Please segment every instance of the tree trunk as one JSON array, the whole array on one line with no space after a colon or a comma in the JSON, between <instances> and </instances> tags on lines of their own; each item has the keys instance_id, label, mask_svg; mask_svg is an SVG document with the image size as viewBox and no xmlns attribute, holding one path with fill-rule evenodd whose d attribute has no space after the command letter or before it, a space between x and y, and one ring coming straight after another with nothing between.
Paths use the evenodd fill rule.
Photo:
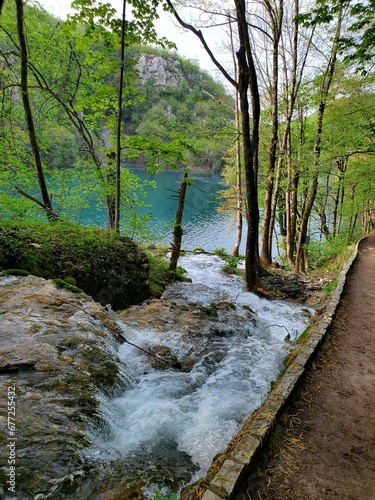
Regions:
<instances>
[{"instance_id":1,"label":"tree trunk","mask_svg":"<svg viewBox=\"0 0 375 500\"><path fill-rule=\"evenodd\" d=\"M237 137L236 140L236 205L237 227L237 233L235 242L232 253L233 256L238 256L242 238L243 224L243 217L242 213L243 209L242 190L242 175L240 131L241 125L239 105L239 95L237 87L235 90L235 120ZM231 50L233 62L235 80L237 81L238 77L237 61L236 60L233 41L233 35L232 26L229 18L230 38Z\"/></svg>"},{"instance_id":2,"label":"tree trunk","mask_svg":"<svg viewBox=\"0 0 375 500\"><path fill-rule=\"evenodd\" d=\"M306 240L308 224L318 188L319 163L321 150L321 138L323 126L323 120L327 99L334 74L341 28L342 9L338 13L337 26L333 43L331 55L326 69L324 73L320 93L320 102L318 110L317 122L315 135L314 148L314 169L308 193L307 201L301 217L301 223L296 252L295 267L295 273L305 272L307 268L307 259L303 256L306 255L304 244Z\"/></svg>"},{"instance_id":3,"label":"tree trunk","mask_svg":"<svg viewBox=\"0 0 375 500\"><path fill-rule=\"evenodd\" d=\"M185 199L186 194L188 173L185 171L180 187L179 192L178 205L176 215L175 223L173 233L173 239L171 256L170 260L169 271L174 272L176 271L178 259L180 254L182 238L183 233L182 226L182 221Z\"/></svg>"},{"instance_id":4,"label":"tree trunk","mask_svg":"<svg viewBox=\"0 0 375 500\"><path fill-rule=\"evenodd\" d=\"M260 102L257 78L249 37L244 0L235 0L240 46L237 56L239 73L238 87L240 102L243 147L247 194L248 220L248 228L246 244L245 269L247 288L250 292L256 290L258 283L258 275L261 269L259 261L259 218L258 195L258 158L259 136ZM249 88L252 102L252 131L250 131L250 118L248 96Z\"/></svg>"},{"instance_id":5,"label":"tree trunk","mask_svg":"<svg viewBox=\"0 0 375 500\"><path fill-rule=\"evenodd\" d=\"M272 207L275 173L277 157L278 131L279 126L278 109L278 93L279 71L279 45L283 14L283 0L280 0L278 11L272 7L269 2L264 2L271 21L273 49L272 52L272 76L271 99L271 118L272 126L270 142L266 189L264 205L263 225L261 241L261 256L263 264L270 265L272 261L272 236L273 232L272 221Z\"/></svg>"},{"instance_id":6,"label":"tree trunk","mask_svg":"<svg viewBox=\"0 0 375 500\"><path fill-rule=\"evenodd\" d=\"M285 129L282 140L280 150L280 158L285 157L285 161L287 173L287 185L285 195L285 202L286 236L285 240L286 254L286 258L290 267L293 267L296 244L298 196L298 192L300 176L300 157L297 161L293 161L292 155L291 134L291 124L298 93L301 83L315 28L312 29L309 39L304 52L300 58L299 29L299 0L294 0L293 27L293 36L291 40L291 47L290 49L292 60L291 72L289 80L287 65L287 57L284 44L282 44L283 51L284 71L284 76L286 85L285 100ZM304 141L302 109L300 107L299 112L300 137L299 141L300 147Z\"/></svg>"},{"instance_id":7,"label":"tree trunk","mask_svg":"<svg viewBox=\"0 0 375 500\"><path fill-rule=\"evenodd\" d=\"M120 207L121 199L121 129L122 121L121 117L123 98L124 67L125 45L125 24L126 0L123 0L123 7L121 23L121 36L120 59L121 59L119 84L118 95L117 125L116 136L116 191L115 196L114 219L114 228L118 233L120 230L120 219L121 211Z\"/></svg>"},{"instance_id":8,"label":"tree trunk","mask_svg":"<svg viewBox=\"0 0 375 500\"><path fill-rule=\"evenodd\" d=\"M332 236L335 237L339 232L340 227L339 210L340 200L343 204L343 185L347 164L348 157L344 156L337 160L337 168L339 172L338 177L338 183L336 195L334 201L333 219L332 228Z\"/></svg>"},{"instance_id":9,"label":"tree trunk","mask_svg":"<svg viewBox=\"0 0 375 500\"><path fill-rule=\"evenodd\" d=\"M243 212L242 191L242 179L241 156L241 148L240 137L238 137L236 144L236 192L237 204L236 208L237 216L237 234L235 244L232 253L233 256L239 256L239 251L242 239L243 221L242 210ZM238 98L238 94L236 91L236 121L238 129L240 128L239 108Z\"/></svg>"},{"instance_id":10,"label":"tree trunk","mask_svg":"<svg viewBox=\"0 0 375 500\"><path fill-rule=\"evenodd\" d=\"M17 25L20 48L21 70L21 92L27 127L32 153L34 166L38 180L39 188L42 200L42 205L49 220L55 220L59 217L53 211L50 197L48 192L43 170L39 147L37 139L29 95L28 84L28 59L27 46L24 28L24 21L23 0L16 0Z\"/></svg>"}]
</instances>

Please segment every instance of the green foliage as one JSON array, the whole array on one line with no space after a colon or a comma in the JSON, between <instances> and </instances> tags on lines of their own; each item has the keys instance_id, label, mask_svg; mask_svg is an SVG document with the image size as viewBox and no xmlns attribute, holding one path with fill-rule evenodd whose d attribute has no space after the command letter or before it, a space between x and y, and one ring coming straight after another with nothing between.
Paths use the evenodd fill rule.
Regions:
<instances>
[{"instance_id":1,"label":"green foliage","mask_svg":"<svg viewBox=\"0 0 375 500\"><path fill-rule=\"evenodd\" d=\"M336 279L331 282L323 287L323 291L328 295L326 296L330 296L333 290L337 287L338 281L338 279Z\"/></svg>"},{"instance_id":2,"label":"green foliage","mask_svg":"<svg viewBox=\"0 0 375 500\"><path fill-rule=\"evenodd\" d=\"M28 276L30 273L28 271L21 269L7 269L1 272L0 271L0 276L7 276L11 275L16 276Z\"/></svg>"},{"instance_id":3,"label":"green foliage","mask_svg":"<svg viewBox=\"0 0 375 500\"><path fill-rule=\"evenodd\" d=\"M347 236L346 234L341 234L333 238L319 241L311 238L308 248L309 261L312 269L322 268L323 266L336 268L339 267L339 263L343 263L348 256L349 252Z\"/></svg>"},{"instance_id":4,"label":"green foliage","mask_svg":"<svg viewBox=\"0 0 375 500\"><path fill-rule=\"evenodd\" d=\"M69 283L68 282L68 281L60 279L61 278L57 278L53 280L55 284L58 288L62 288L72 292L75 293L82 293L82 290L79 288Z\"/></svg>"},{"instance_id":5,"label":"green foliage","mask_svg":"<svg viewBox=\"0 0 375 500\"><path fill-rule=\"evenodd\" d=\"M177 266L176 270L173 272L170 271L170 274L172 274L174 280L188 282L192 282L192 280L186 276L185 277L186 271L187 270L181 267L182 266Z\"/></svg>"},{"instance_id":6,"label":"green foliage","mask_svg":"<svg viewBox=\"0 0 375 500\"><path fill-rule=\"evenodd\" d=\"M160 491L155 489L152 494L151 496L151 500L177 500L177 498L178 498L176 493L172 493L168 496L167 497L163 495Z\"/></svg>"},{"instance_id":7,"label":"green foliage","mask_svg":"<svg viewBox=\"0 0 375 500\"><path fill-rule=\"evenodd\" d=\"M213 253L218 256L224 259L224 257L225 259L228 255L225 249L223 248L217 248L213 250Z\"/></svg>"},{"instance_id":8,"label":"green foliage","mask_svg":"<svg viewBox=\"0 0 375 500\"><path fill-rule=\"evenodd\" d=\"M297 344L299 344L303 342L308 336L311 330L311 325L305 329L297 339Z\"/></svg>"},{"instance_id":9,"label":"green foliage","mask_svg":"<svg viewBox=\"0 0 375 500\"><path fill-rule=\"evenodd\" d=\"M149 275L151 296L160 297L166 287L170 281L171 277L169 271L169 262L163 257L157 255L153 252L146 251L150 267L150 271Z\"/></svg>"},{"instance_id":10,"label":"green foliage","mask_svg":"<svg viewBox=\"0 0 375 500\"><path fill-rule=\"evenodd\" d=\"M222 268L223 271L229 274L237 274L238 272L237 267L242 258L240 257L228 255L224 248L218 248L213 251L213 253L221 258L225 261L225 265Z\"/></svg>"},{"instance_id":11,"label":"green foliage","mask_svg":"<svg viewBox=\"0 0 375 500\"><path fill-rule=\"evenodd\" d=\"M236 274L238 273L237 268L238 264L241 259L241 257L229 256L224 260L226 260L226 264L222 267L223 271L229 274Z\"/></svg>"}]
</instances>

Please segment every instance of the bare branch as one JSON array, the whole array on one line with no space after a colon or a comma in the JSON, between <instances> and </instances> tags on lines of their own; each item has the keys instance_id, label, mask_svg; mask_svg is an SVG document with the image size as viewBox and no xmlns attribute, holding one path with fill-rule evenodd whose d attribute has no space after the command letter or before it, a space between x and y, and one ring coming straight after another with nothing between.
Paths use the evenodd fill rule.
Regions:
<instances>
[{"instance_id":1,"label":"bare branch","mask_svg":"<svg viewBox=\"0 0 375 500\"><path fill-rule=\"evenodd\" d=\"M182 19L177 12L174 6L170 0L166 0L167 3L176 19L183 28L193 32L197 36L201 42L206 51L215 65L220 71L227 80L237 89L238 84L228 73L215 57L207 43L201 31L196 29L195 27L189 24L182 20Z\"/></svg>"}]
</instances>

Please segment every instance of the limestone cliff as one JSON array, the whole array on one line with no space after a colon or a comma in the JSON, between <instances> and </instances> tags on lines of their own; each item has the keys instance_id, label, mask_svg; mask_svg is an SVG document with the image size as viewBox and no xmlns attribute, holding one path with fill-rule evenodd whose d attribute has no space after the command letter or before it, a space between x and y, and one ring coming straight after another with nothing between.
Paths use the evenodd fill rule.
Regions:
<instances>
[{"instance_id":1,"label":"limestone cliff","mask_svg":"<svg viewBox=\"0 0 375 500\"><path fill-rule=\"evenodd\" d=\"M159 87L164 87L168 85L175 87L180 83L182 76L182 72L180 64L177 60L170 57L165 58L157 55L149 54L144 54L140 56L136 68L139 73L139 78L142 83L152 79L153 85Z\"/></svg>"}]
</instances>

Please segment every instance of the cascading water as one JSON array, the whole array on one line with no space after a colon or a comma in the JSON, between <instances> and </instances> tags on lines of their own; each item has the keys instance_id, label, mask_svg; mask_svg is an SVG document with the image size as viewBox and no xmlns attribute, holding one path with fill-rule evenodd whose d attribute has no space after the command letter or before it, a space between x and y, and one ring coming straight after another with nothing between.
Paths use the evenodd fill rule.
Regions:
<instances>
[{"instance_id":1,"label":"cascading water","mask_svg":"<svg viewBox=\"0 0 375 500\"><path fill-rule=\"evenodd\" d=\"M173 490L202 475L207 471L214 456L223 449L240 428L244 420L261 404L268 392L271 381L277 379L283 360L291 347L286 338L294 339L308 326L311 310L283 301L268 301L246 291L242 277L222 273L223 260L218 257L201 254L182 257L179 262L193 282L172 284L162 297L181 309L189 303L192 320L204 310L206 314L205 323L192 321L191 326L167 323L164 329L149 324L148 328L123 325L125 335L128 340L147 350L168 353L182 362L183 370L175 370L167 366L155 366L149 356L128 344L121 345L119 353L129 375L129 386L122 395L113 399L103 398L102 406L103 418L107 421L106 432L101 435L89 452L90 458L124 460L129 478L141 477L149 492L155 487L160 488L166 484Z\"/></svg>"}]
</instances>

